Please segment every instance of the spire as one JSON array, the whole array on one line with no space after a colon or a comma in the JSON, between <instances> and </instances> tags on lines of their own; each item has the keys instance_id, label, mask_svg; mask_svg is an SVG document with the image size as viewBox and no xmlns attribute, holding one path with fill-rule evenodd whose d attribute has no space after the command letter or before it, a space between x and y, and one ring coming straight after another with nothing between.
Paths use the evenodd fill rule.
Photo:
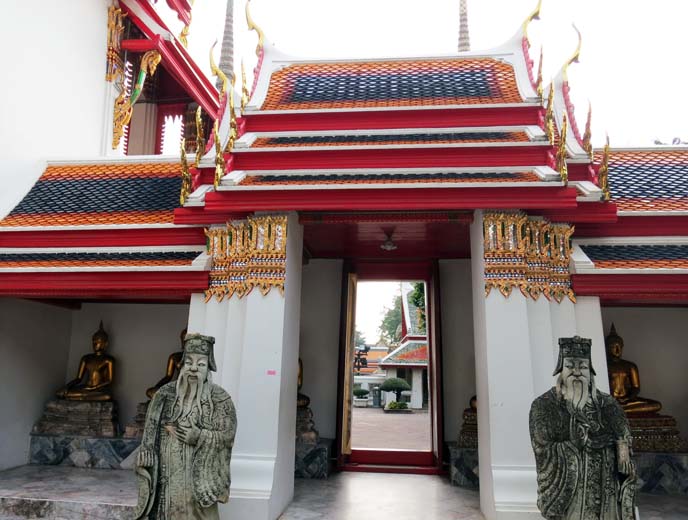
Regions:
<instances>
[{"instance_id":1,"label":"spire","mask_svg":"<svg viewBox=\"0 0 688 520\"><path fill-rule=\"evenodd\" d=\"M224 29L221 50L219 68L223 71L228 78L232 76L234 68L234 64L233 60L234 56L233 49L233 8L234 0L227 0ZM221 86L221 79L218 77L217 84L218 90Z\"/></svg>"},{"instance_id":2,"label":"spire","mask_svg":"<svg viewBox=\"0 0 688 520\"><path fill-rule=\"evenodd\" d=\"M467 0L460 0L460 21L459 32L458 51L463 52L470 51L470 42L468 21L467 6Z\"/></svg>"}]
</instances>

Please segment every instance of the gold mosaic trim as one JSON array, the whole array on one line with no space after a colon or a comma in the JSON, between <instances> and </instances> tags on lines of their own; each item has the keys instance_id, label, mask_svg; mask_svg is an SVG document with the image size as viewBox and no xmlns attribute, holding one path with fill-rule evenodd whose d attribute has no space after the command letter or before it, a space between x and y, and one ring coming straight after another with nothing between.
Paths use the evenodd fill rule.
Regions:
<instances>
[{"instance_id":1,"label":"gold mosaic trim","mask_svg":"<svg viewBox=\"0 0 688 520\"><path fill-rule=\"evenodd\" d=\"M542 295L559 303L567 296L574 304L576 300L570 281L569 264L571 253L571 236L575 228L567 224L553 224L543 219L530 218L522 212L512 213L486 213L483 218L485 275L485 295L488 296L492 289L497 289L504 297L509 297L514 289L518 289L524 296L537 300Z\"/></svg>"},{"instance_id":2,"label":"gold mosaic trim","mask_svg":"<svg viewBox=\"0 0 688 520\"><path fill-rule=\"evenodd\" d=\"M212 266L210 276L210 286L206 292L206 302L214 296L221 302L225 297L230 298L235 294L240 298L248 294L257 287L263 295L267 295L272 288L277 288L283 296L286 267L287 216L262 216L260 217L249 217L247 221L237 224L228 224L224 227L206 229L208 255L212 256Z\"/></svg>"}]
</instances>

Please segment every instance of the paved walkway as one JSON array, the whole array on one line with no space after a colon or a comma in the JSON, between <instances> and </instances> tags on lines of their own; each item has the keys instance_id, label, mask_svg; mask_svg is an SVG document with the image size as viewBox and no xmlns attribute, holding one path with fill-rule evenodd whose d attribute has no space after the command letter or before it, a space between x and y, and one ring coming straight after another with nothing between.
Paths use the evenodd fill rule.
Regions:
<instances>
[{"instance_id":1,"label":"paved walkway","mask_svg":"<svg viewBox=\"0 0 688 520\"><path fill-rule=\"evenodd\" d=\"M352 447L360 449L364 448L371 449L397 449L426 451L431 449L431 414L426 411L415 411L410 414L385 413L381 408L354 408L352 414Z\"/></svg>"}]
</instances>

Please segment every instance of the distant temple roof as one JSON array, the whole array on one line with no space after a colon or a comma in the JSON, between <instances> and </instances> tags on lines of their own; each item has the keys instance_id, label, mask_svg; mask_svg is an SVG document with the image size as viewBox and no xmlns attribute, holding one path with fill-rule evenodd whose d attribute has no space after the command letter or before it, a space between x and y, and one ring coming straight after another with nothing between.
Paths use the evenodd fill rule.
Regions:
<instances>
[{"instance_id":1,"label":"distant temple roof","mask_svg":"<svg viewBox=\"0 0 688 520\"><path fill-rule=\"evenodd\" d=\"M424 367L428 365L428 347L427 342L410 341L403 344L385 357L378 363L381 368L397 366L422 366Z\"/></svg>"}]
</instances>

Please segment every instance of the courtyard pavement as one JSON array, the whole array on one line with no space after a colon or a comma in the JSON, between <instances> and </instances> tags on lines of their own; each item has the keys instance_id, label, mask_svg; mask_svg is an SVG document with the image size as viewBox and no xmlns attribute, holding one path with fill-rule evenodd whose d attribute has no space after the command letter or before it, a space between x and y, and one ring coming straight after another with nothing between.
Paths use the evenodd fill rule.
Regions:
<instances>
[{"instance_id":1,"label":"courtyard pavement","mask_svg":"<svg viewBox=\"0 0 688 520\"><path fill-rule=\"evenodd\" d=\"M415 410L409 414L386 413L380 408L358 408L354 407L352 413L352 449L393 449L427 451L431 450L431 414L426 410Z\"/></svg>"}]
</instances>

